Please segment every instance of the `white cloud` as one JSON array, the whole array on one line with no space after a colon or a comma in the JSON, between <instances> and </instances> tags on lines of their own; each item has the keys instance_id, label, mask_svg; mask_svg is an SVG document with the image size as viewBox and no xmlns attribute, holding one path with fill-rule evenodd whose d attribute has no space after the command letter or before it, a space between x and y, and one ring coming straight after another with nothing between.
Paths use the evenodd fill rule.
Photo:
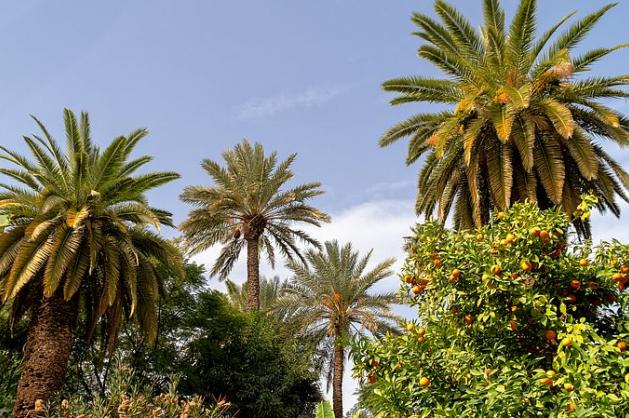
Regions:
<instances>
[{"instance_id":1,"label":"white cloud","mask_svg":"<svg viewBox=\"0 0 629 418\"><path fill-rule=\"evenodd\" d=\"M239 116L240 119L262 119L267 118L279 113L299 108L310 108L321 105L333 99L346 89L346 86L338 85L310 88L300 93L288 94L285 93L270 97L264 98L255 98L248 101L240 107Z\"/></svg>"}]
</instances>

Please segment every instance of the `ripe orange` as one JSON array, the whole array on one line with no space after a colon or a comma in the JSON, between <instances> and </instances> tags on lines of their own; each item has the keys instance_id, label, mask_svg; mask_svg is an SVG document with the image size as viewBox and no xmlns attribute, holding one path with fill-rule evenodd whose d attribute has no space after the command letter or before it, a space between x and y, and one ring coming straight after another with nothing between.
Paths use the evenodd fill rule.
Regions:
<instances>
[{"instance_id":1,"label":"ripe orange","mask_svg":"<svg viewBox=\"0 0 629 418\"><path fill-rule=\"evenodd\" d=\"M553 377L557 374L556 373L554 370L548 370L546 373L548 376Z\"/></svg>"},{"instance_id":2,"label":"ripe orange","mask_svg":"<svg viewBox=\"0 0 629 418\"><path fill-rule=\"evenodd\" d=\"M612 275L612 279L616 282L620 282L623 278L623 274L618 272Z\"/></svg>"},{"instance_id":3,"label":"ripe orange","mask_svg":"<svg viewBox=\"0 0 629 418\"><path fill-rule=\"evenodd\" d=\"M455 278L459 278L461 274L461 271L458 269L456 268L452 271L451 276Z\"/></svg>"},{"instance_id":4,"label":"ripe orange","mask_svg":"<svg viewBox=\"0 0 629 418\"><path fill-rule=\"evenodd\" d=\"M539 380L540 383L547 386L552 387L554 386L554 381L550 378L546 377Z\"/></svg>"},{"instance_id":5,"label":"ripe orange","mask_svg":"<svg viewBox=\"0 0 629 418\"><path fill-rule=\"evenodd\" d=\"M564 383L564 389L568 392L572 392L574 390L574 386L570 383L566 383L565 385Z\"/></svg>"},{"instance_id":6,"label":"ripe orange","mask_svg":"<svg viewBox=\"0 0 629 418\"><path fill-rule=\"evenodd\" d=\"M510 233L508 233L505 238L508 243L511 243L515 241L516 237L514 234Z\"/></svg>"},{"instance_id":7,"label":"ripe orange","mask_svg":"<svg viewBox=\"0 0 629 418\"><path fill-rule=\"evenodd\" d=\"M409 284L412 283L413 279L413 277L409 275L405 275L403 278L404 281Z\"/></svg>"},{"instance_id":8,"label":"ripe orange","mask_svg":"<svg viewBox=\"0 0 629 418\"><path fill-rule=\"evenodd\" d=\"M588 259L584 258L583 258L579 260L579 265L582 267L584 267L588 265L589 263Z\"/></svg>"},{"instance_id":9,"label":"ripe orange","mask_svg":"<svg viewBox=\"0 0 629 418\"><path fill-rule=\"evenodd\" d=\"M497 265L493 265L491 269L492 274L496 275L500 275L502 273L502 269L501 266Z\"/></svg>"},{"instance_id":10,"label":"ripe orange","mask_svg":"<svg viewBox=\"0 0 629 418\"><path fill-rule=\"evenodd\" d=\"M562 342L564 347L568 347L569 348L573 346L573 341L571 337L567 337L562 340Z\"/></svg>"},{"instance_id":11,"label":"ripe orange","mask_svg":"<svg viewBox=\"0 0 629 418\"><path fill-rule=\"evenodd\" d=\"M617 282L617 287L619 290L624 291L626 287L626 285L624 283L620 282L618 284Z\"/></svg>"},{"instance_id":12,"label":"ripe orange","mask_svg":"<svg viewBox=\"0 0 629 418\"><path fill-rule=\"evenodd\" d=\"M533 265L530 260L526 259L525 259L521 261L520 266L523 271L527 272L531 272L533 269Z\"/></svg>"},{"instance_id":13,"label":"ripe orange","mask_svg":"<svg viewBox=\"0 0 629 418\"><path fill-rule=\"evenodd\" d=\"M509 324L511 331L516 331L518 326L517 322L515 320L511 320Z\"/></svg>"},{"instance_id":14,"label":"ripe orange","mask_svg":"<svg viewBox=\"0 0 629 418\"><path fill-rule=\"evenodd\" d=\"M459 311L459 307L456 305L455 305L450 308L450 309L453 314L457 314Z\"/></svg>"},{"instance_id":15,"label":"ripe orange","mask_svg":"<svg viewBox=\"0 0 629 418\"><path fill-rule=\"evenodd\" d=\"M555 331L551 329L547 329L545 333L546 339L549 341L555 341L557 336Z\"/></svg>"},{"instance_id":16,"label":"ripe orange","mask_svg":"<svg viewBox=\"0 0 629 418\"><path fill-rule=\"evenodd\" d=\"M451 283L455 283L458 279L458 277L456 277L451 274L448 278L448 281Z\"/></svg>"},{"instance_id":17,"label":"ripe orange","mask_svg":"<svg viewBox=\"0 0 629 418\"><path fill-rule=\"evenodd\" d=\"M433 258L433 263L435 267L441 267L441 260L439 258L435 258L434 260Z\"/></svg>"},{"instance_id":18,"label":"ripe orange","mask_svg":"<svg viewBox=\"0 0 629 418\"><path fill-rule=\"evenodd\" d=\"M503 220L506 216L507 215L503 212L499 212L496 214L496 218L499 220Z\"/></svg>"},{"instance_id":19,"label":"ripe orange","mask_svg":"<svg viewBox=\"0 0 629 418\"><path fill-rule=\"evenodd\" d=\"M574 279L572 281L571 279L570 285L573 289L578 290L580 288L581 284L580 280Z\"/></svg>"},{"instance_id":20,"label":"ripe orange","mask_svg":"<svg viewBox=\"0 0 629 418\"><path fill-rule=\"evenodd\" d=\"M406 330L409 332L413 332L414 328L414 324L411 322L410 322L406 324Z\"/></svg>"},{"instance_id":21,"label":"ripe orange","mask_svg":"<svg viewBox=\"0 0 629 418\"><path fill-rule=\"evenodd\" d=\"M418 338L418 342L421 343L423 343L425 340L425 336L419 336Z\"/></svg>"},{"instance_id":22,"label":"ripe orange","mask_svg":"<svg viewBox=\"0 0 629 418\"><path fill-rule=\"evenodd\" d=\"M627 343L623 341L619 341L617 344L617 348L622 352L626 351L628 347L628 345Z\"/></svg>"},{"instance_id":23,"label":"ripe orange","mask_svg":"<svg viewBox=\"0 0 629 418\"><path fill-rule=\"evenodd\" d=\"M483 241L484 237L483 234L477 234L476 237L476 241L479 242Z\"/></svg>"},{"instance_id":24,"label":"ripe orange","mask_svg":"<svg viewBox=\"0 0 629 418\"><path fill-rule=\"evenodd\" d=\"M540 240L544 243L548 243L550 240L550 234L548 231L544 230L542 230L541 232L540 230L539 236Z\"/></svg>"},{"instance_id":25,"label":"ripe orange","mask_svg":"<svg viewBox=\"0 0 629 418\"><path fill-rule=\"evenodd\" d=\"M566 412L574 412L576 411L576 407L574 403L571 401L569 401L566 406Z\"/></svg>"},{"instance_id":26,"label":"ripe orange","mask_svg":"<svg viewBox=\"0 0 629 418\"><path fill-rule=\"evenodd\" d=\"M538 227L534 227L529 230L529 234L532 236L538 237L540 235L541 231L542 230Z\"/></svg>"},{"instance_id":27,"label":"ripe orange","mask_svg":"<svg viewBox=\"0 0 629 418\"><path fill-rule=\"evenodd\" d=\"M425 377L421 377L419 382L421 387L424 388L428 387L429 386L431 382L429 378Z\"/></svg>"},{"instance_id":28,"label":"ripe orange","mask_svg":"<svg viewBox=\"0 0 629 418\"><path fill-rule=\"evenodd\" d=\"M516 312L518 309L518 307L514 305L511 307L511 311L514 312Z\"/></svg>"},{"instance_id":29,"label":"ripe orange","mask_svg":"<svg viewBox=\"0 0 629 418\"><path fill-rule=\"evenodd\" d=\"M425 334L425 330L426 332L425 328L418 328L417 330L417 334L420 336L424 336Z\"/></svg>"},{"instance_id":30,"label":"ripe orange","mask_svg":"<svg viewBox=\"0 0 629 418\"><path fill-rule=\"evenodd\" d=\"M412 289L413 293L417 295L418 294L422 292L422 288L421 287L416 285Z\"/></svg>"},{"instance_id":31,"label":"ripe orange","mask_svg":"<svg viewBox=\"0 0 629 418\"><path fill-rule=\"evenodd\" d=\"M629 274L629 266L623 265L621 268L621 273L625 274Z\"/></svg>"},{"instance_id":32,"label":"ripe orange","mask_svg":"<svg viewBox=\"0 0 629 418\"><path fill-rule=\"evenodd\" d=\"M467 325L472 325L474 321L474 316L471 314L466 314L464 318L465 321Z\"/></svg>"}]
</instances>

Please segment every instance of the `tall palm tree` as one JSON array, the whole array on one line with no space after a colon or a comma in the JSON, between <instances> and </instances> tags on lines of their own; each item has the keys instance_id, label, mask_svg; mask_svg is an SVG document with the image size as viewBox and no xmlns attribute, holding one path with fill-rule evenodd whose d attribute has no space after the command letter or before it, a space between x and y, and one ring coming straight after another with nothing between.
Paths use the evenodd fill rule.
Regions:
<instances>
[{"instance_id":1,"label":"tall palm tree","mask_svg":"<svg viewBox=\"0 0 629 418\"><path fill-rule=\"evenodd\" d=\"M187 187L180 199L196 207L181 225L187 247L191 254L199 253L218 243L224 244L222 250L210 273L225 279L232 269L244 245L247 245L247 268L248 310L260 310L259 253L265 251L271 266L275 264L275 247L287 260L302 259L301 251L296 244L298 240L319 247L318 242L303 231L293 227L293 223L302 222L317 226L329 220L329 216L304 202L323 193L319 183L309 183L286 190L282 189L293 176L290 167L296 157L294 153L278 165L275 151L266 157L261 144L252 145L245 140L222 154L227 168L221 167L217 162L207 159L202 162L202 166L216 184L209 187L201 186Z\"/></svg>"},{"instance_id":2,"label":"tall palm tree","mask_svg":"<svg viewBox=\"0 0 629 418\"><path fill-rule=\"evenodd\" d=\"M260 280L260 309L263 311L270 309L279 297L284 286L286 285L286 281L282 281L278 276L274 276L271 280L263 277ZM248 297L247 281L241 285L239 285L230 280L226 280L227 293L230 303L235 307L241 310L246 310Z\"/></svg>"},{"instance_id":3,"label":"tall palm tree","mask_svg":"<svg viewBox=\"0 0 629 418\"><path fill-rule=\"evenodd\" d=\"M43 136L23 137L32 155L32 160L0 145L0 158L12 163L16 168L0 168L0 172L12 180L13 184L0 184L0 215L9 216L9 224L0 237L0 295L2 304L11 304L13 309L12 323L30 310L31 316L13 417L31 416L34 403L37 399L47 400L62 386L79 316L86 321L85 337L89 339L97 327L102 327L108 349L112 349L122 321L128 315L145 330L149 341L155 338L157 321L156 304L162 290L162 277L158 269L179 276L183 274L181 255L176 247L149 230L149 226L159 229L160 225L172 226L171 214L148 205L144 192L180 177L176 173L163 172L134 175L137 170L152 159L147 156L129 160L130 153L148 131L138 129L127 136L119 136L103 151L91 141L88 115L82 112L78 121L72 111L65 109L64 117L67 146L65 153L42 124L36 119Z\"/></svg>"},{"instance_id":4,"label":"tall palm tree","mask_svg":"<svg viewBox=\"0 0 629 418\"><path fill-rule=\"evenodd\" d=\"M447 75L447 79L416 77L399 78L383 83L384 90L401 94L390 103L424 102L450 104L455 108L434 113L420 113L392 127L380 140L381 147L410 136L406 163L411 165L423 155L428 154L419 175L417 212L430 217L436 210L440 219L445 220L454 204L454 220L457 227L469 227L486 223L492 208L504 210L516 201L529 200L538 202L541 207L558 205L570 214L578 207L581 194L592 193L599 198L598 208L620 214L616 196L626 200L629 176L597 141L604 139L623 146L629 143L629 119L601 103L609 99L626 98L629 94L621 88L629 83L629 76L599 77L583 76L596 61L629 44L592 50L579 55L573 53L574 48L613 5L608 5L575 23L553 41L553 35L573 14L568 15L536 40L536 0L521 0L515 16L509 27L505 28L505 15L498 0L484 0L484 24L478 34L463 15L445 1L436 0L435 10L442 23L422 14L414 14L412 20L420 28L416 34L426 42L419 50L419 56L433 63ZM589 234L589 223L576 224L581 233Z\"/></svg>"},{"instance_id":5,"label":"tall palm tree","mask_svg":"<svg viewBox=\"0 0 629 418\"><path fill-rule=\"evenodd\" d=\"M272 310L305 337L313 341L327 356L327 378L328 386L332 381L334 412L337 418L343 417L342 390L346 344L354 337L368 333L379 336L387 332L398 332L397 324L402 320L391 312L390 305L396 301L395 293L372 293L374 285L393 274L391 268L395 260L388 259L367 270L372 251L362 258L349 243L341 247L336 241L326 242L322 251L309 250L306 254L307 265L295 261L289 262L288 266L294 274L294 279L285 286L283 294L278 300Z\"/></svg>"}]
</instances>

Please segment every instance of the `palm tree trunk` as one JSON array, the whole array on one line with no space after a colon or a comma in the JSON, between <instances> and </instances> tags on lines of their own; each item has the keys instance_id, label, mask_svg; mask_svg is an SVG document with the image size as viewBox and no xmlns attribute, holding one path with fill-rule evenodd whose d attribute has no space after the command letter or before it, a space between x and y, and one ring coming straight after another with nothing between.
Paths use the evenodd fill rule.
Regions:
<instances>
[{"instance_id":1,"label":"palm tree trunk","mask_svg":"<svg viewBox=\"0 0 629 418\"><path fill-rule=\"evenodd\" d=\"M251 239L247 239L247 289L248 293L247 298L247 305L246 307L247 311L258 311L260 308L260 294L259 271L259 236Z\"/></svg>"},{"instance_id":2,"label":"palm tree trunk","mask_svg":"<svg viewBox=\"0 0 629 418\"><path fill-rule=\"evenodd\" d=\"M343 409L342 388L344 368L344 350L342 344L341 346L337 341L335 349L334 357L333 394L333 409L335 418L343 418Z\"/></svg>"},{"instance_id":3,"label":"palm tree trunk","mask_svg":"<svg viewBox=\"0 0 629 418\"><path fill-rule=\"evenodd\" d=\"M28 332L24 352L22 367L13 414L13 418L21 418L37 416L34 412L35 401L40 399L44 401L51 399L55 392L61 389L64 381L66 370L74 339L74 328L76 323L78 308L77 301L65 302L62 294L58 293L49 298L43 298L35 308Z\"/></svg>"}]
</instances>

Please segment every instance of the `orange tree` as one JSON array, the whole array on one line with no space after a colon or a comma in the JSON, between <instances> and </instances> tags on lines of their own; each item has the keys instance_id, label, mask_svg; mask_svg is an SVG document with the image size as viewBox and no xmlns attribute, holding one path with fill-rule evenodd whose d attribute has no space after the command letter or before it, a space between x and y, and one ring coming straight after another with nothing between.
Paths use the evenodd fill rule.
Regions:
<instances>
[{"instance_id":1,"label":"orange tree","mask_svg":"<svg viewBox=\"0 0 629 418\"><path fill-rule=\"evenodd\" d=\"M472 417L551 416L608 417L629 416L629 294L625 290L629 277L629 246L614 242L595 245L570 241L569 219L558 210L541 211L535 204L522 203L493 216L492 224L473 231L450 231L435 223L420 224L406 244L409 253L402 276L402 295L418 307L419 319L407 323L407 334L375 340L360 339L354 345L355 374L367 379L362 391L362 406L388 417ZM586 218L588 202L586 198L580 209Z\"/></svg>"}]
</instances>

